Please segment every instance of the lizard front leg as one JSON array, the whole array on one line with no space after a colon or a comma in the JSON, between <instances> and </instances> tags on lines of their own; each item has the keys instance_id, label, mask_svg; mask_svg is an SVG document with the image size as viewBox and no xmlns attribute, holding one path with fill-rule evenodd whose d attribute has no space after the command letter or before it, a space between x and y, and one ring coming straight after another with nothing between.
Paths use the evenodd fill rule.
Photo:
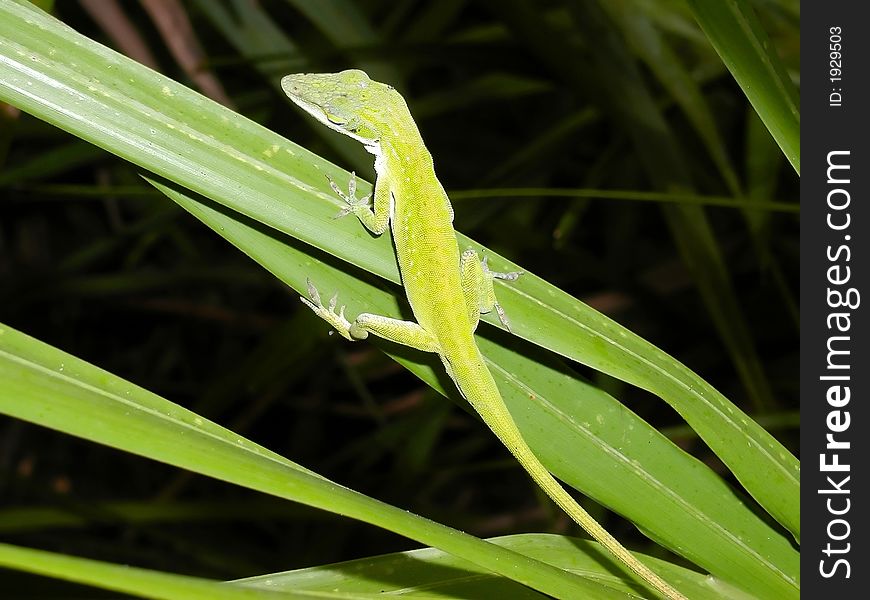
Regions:
<instances>
[{"instance_id":1,"label":"lizard front leg","mask_svg":"<svg viewBox=\"0 0 870 600\"><path fill-rule=\"evenodd\" d=\"M353 213L367 229L376 235L382 234L388 226L390 215L390 207L392 200L389 183L386 177L378 175L374 187L374 201L370 200L371 194L357 200L356 195L357 179L353 171L348 184L348 193L343 192L331 178L327 177L331 188L347 204L335 217L339 218Z\"/></svg>"}]
</instances>

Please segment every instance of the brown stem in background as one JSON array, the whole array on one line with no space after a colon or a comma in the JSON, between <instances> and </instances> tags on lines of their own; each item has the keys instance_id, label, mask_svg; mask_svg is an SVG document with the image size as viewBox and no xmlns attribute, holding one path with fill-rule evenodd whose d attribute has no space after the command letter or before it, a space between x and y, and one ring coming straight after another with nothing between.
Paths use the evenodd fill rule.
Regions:
<instances>
[{"instance_id":1,"label":"brown stem in background","mask_svg":"<svg viewBox=\"0 0 870 600\"><path fill-rule=\"evenodd\" d=\"M205 95L225 106L233 107L233 103L216 77L202 66L206 63L206 56L196 36L186 12L178 0L140 0L141 4L149 15L159 31L171 53L187 75Z\"/></svg>"},{"instance_id":2,"label":"brown stem in background","mask_svg":"<svg viewBox=\"0 0 870 600\"><path fill-rule=\"evenodd\" d=\"M115 0L79 0L82 7L110 38L115 46L123 53L138 62L155 70L160 70L157 61L139 32Z\"/></svg>"}]
</instances>

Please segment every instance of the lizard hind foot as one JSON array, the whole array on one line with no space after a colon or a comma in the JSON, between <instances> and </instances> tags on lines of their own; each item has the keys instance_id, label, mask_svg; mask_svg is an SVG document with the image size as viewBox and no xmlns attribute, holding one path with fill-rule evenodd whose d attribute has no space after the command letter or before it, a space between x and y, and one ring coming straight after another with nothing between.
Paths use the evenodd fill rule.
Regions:
<instances>
[{"instance_id":1,"label":"lizard hind foot","mask_svg":"<svg viewBox=\"0 0 870 600\"><path fill-rule=\"evenodd\" d=\"M499 279L509 281L514 281L518 279L524 272L523 271L503 272L495 272L490 270L487 263L487 256L483 256L482 263L484 272L490 275L495 279Z\"/></svg>"},{"instance_id":2,"label":"lizard hind foot","mask_svg":"<svg viewBox=\"0 0 870 600\"><path fill-rule=\"evenodd\" d=\"M337 303L337 293L332 296L327 306L323 305L320 295L318 291L311 281L307 279L307 286L310 299L303 296L299 298L305 305L312 309L314 313L328 323L343 337L351 341L357 341L350 333L352 325L346 318L344 314L345 308L345 304L340 307L338 313L335 311Z\"/></svg>"},{"instance_id":3,"label":"lizard hind foot","mask_svg":"<svg viewBox=\"0 0 870 600\"><path fill-rule=\"evenodd\" d=\"M494 279L498 279L508 281L516 281L523 273L522 271L506 272L499 272L491 271L488 265L487 258L485 255L481 261L484 275L490 282ZM491 299L492 308L494 308L500 321L509 332L512 332L509 320L503 308L497 301L493 291Z\"/></svg>"}]
</instances>

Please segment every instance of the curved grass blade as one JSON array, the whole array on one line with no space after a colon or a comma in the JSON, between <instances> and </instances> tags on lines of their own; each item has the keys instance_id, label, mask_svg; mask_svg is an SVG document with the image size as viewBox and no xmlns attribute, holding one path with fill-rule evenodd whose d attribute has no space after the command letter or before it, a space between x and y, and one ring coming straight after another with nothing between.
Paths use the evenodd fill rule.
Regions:
<instances>
[{"instance_id":1,"label":"curved grass blade","mask_svg":"<svg viewBox=\"0 0 870 600\"><path fill-rule=\"evenodd\" d=\"M445 598L483 599L496 597L524 600L545 598L538 593L506 580L500 580L468 563L435 549L429 548L371 557L241 580L233 583L276 589L315 591L320 590L338 590L355 593L383 593L408 598L431 597L432 593ZM597 544L587 540L547 534L521 534L488 539L492 543L558 566L566 570L598 579L632 597L637 590L619 581L596 560L595 555L599 550ZM682 579L687 594L695 600L711 600L721 598L747 600L754 597L719 580L649 557L638 555L641 560L666 574L671 579Z\"/></svg>"},{"instance_id":2,"label":"curved grass blade","mask_svg":"<svg viewBox=\"0 0 870 600\"><path fill-rule=\"evenodd\" d=\"M733 0L726 2L711 2L700 0L687 1L699 24L731 73L797 173L800 174L800 115L798 94L768 37L749 3L745 0Z\"/></svg>"},{"instance_id":3,"label":"curved grass blade","mask_svg":"<svg viewBox=\"0 0 870 600\"><path fill-rule=\"evenodd\" d=\"M649 67L663 87L684 113L706 148L730 193L738 199L742 194L739 179L729 156L724 141L717 128L712 107L708 105L699 86L682 63L668 42L645 13L635 10L624 1L601 3L613 21L621 28L625 40L631 47L636 57Z\"/></svg>"}]
</instances>

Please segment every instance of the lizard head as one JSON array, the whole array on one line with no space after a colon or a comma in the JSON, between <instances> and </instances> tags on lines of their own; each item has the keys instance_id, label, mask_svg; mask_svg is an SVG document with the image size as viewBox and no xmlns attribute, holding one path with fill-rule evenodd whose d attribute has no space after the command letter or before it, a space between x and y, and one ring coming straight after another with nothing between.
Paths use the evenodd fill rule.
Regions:
<instances>
[{"instance_id":1,"label":"lizard head","mask_svg":"<svg viewBox=\"0 0 870 600\"><path fill-rule=\"evenodd\" d=\"M291 100L314 117L329 127L361 142L367 146L377 145L384 131L390 127L387 117L391 104L398 98L401 102L401 97L391 86L371 80L366 73L360 70L347 70L337 73L290 74L284 77L281 83L283 89Z\"/></svg>"}]
</instances>

